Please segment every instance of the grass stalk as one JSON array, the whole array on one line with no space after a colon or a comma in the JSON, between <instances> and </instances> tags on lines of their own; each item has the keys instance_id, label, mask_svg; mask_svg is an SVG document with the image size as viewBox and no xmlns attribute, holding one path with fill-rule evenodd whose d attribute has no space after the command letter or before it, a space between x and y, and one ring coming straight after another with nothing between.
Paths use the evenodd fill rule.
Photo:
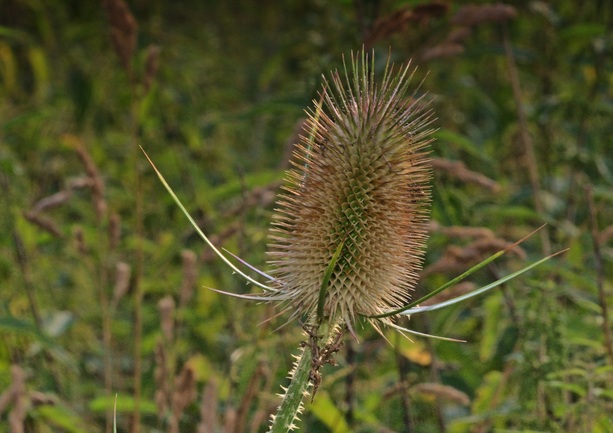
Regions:
<instances>
[{"instance_id":1,"label":"grass stalk","mask_svg":"<svg viewBox=\"0 0 613 433\"><path fill-rule=\"evenodd\" d=\"M534 147L529 131L527 115L522 100L522 91L520 83L519 75L511 43L508 27L504 24L503 29L503 40L504 50L508 66L508 72L514 98L518 120L518 127L520 136L520 140L523 146L524 154L529 178L533 193L534 204L535 208L540 215L546 214L542 198L542 193L540 183L540 177L538 169L538 164ZM547 230L542 230L540 233L544 254L547 255L551 253L551 243Z\"/></svg>"},{"instance_id":2,"label":"grass stalk","mask_svg":"<svg viewBox=\"0 0 613 433\"><path fill-rule=\"evenodd\" d=\"M134 174L135 222L136 241L134 271L135 272L134 285L134 372L133 376L134 384L134 409L133 416L132 433L139 433L140 427L141 378L142 374L141 348L142 344L143 320L142 306L144 293L143 292L142 283L144 256L144 236L143 213L143 198L142 177L138 165L140 154L140 148L138 140L138 123L139 101L135 101L132 106L131 133L132 137L133 159L135 169Z\"/></svg>"},{"instance_id":3,"label":"grass stalk","mask_svg":"<svg viewBox=\"0 0 613 433\"><path fill-rule=\"evenodd\" d=\"M595 206L592 188L586 184L585 189L590 216L590 221L589 219L595 262L596 282L599 302L601 307L602 323L601 321L604 337L604 344L609 360L610 365L613 365L613 337L611 328L607 302L607 297L605 291L605 275L603 259L601 251L601 247L600 236L598 227L596 206Z\"/></svg>"}]
</instances>

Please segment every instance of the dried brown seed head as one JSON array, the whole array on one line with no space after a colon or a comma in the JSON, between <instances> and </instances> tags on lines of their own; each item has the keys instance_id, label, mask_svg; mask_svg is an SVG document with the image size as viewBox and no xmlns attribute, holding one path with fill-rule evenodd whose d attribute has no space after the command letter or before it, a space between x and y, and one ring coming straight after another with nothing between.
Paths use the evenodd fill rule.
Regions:
<instances>
[{"instance_id":1,"label":"dried brown seed head","mask_svg":"<svg viewBox=\"0 0 613 433\"><path fill-rule=\"evenodd\" d=\"M411 72L408 66L394 73L388 62L380 84L375 83L374 60L361 51L345 68L344 76L335 72L320 94L321 99L310 114L306 134L295 148L293 168L287 172L285 190L278 200L278 209L274 217L269 252L273 271L287 300L296 310L295 315L305 315L313 321L325 272L340 243L343 247L331 275L325 295L324 315L332 323L344 322L350 326L356 315L376 315L405 304L417 281L427 237L427 223L429 216L431 172L427 150L432 130L427 128L432 117L422 99L408 94Z\"/></svg>"}]
</instances>

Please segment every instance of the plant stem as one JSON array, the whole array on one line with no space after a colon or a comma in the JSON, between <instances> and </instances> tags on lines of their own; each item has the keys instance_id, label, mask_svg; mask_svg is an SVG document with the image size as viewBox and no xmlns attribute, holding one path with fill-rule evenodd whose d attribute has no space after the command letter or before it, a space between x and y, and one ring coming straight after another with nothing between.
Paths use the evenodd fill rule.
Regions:
<instances>
[{"instance_id":1,"label":"plant stem","mask_svg":"<svg viewBox=\"0 0 613 433\"><path fill-rule=\"evenodd\" d=\"M540 185L540 180L536 155L533 143L529 131L528 121L525 109L522 100L522 93L518 71L510 39L509 31L507 26L503 26L503 44L508 67L508 72L516 107L518 122L518 128L526 162L527 170L533 193L534 203L535 208L541 217L545 215L545 209L542 200L542 189ZM545 255L551 254L551 244L547 230L541 230L540 235Z\"/></svg>"},{"instance_id":2,"label":"plant stem","mask_svg":"<svg viewBox=\"0 0 613 433\"><path fill-rule=\"evenodd\" d=\"M609 358L610 365L613 365L613 337L611 329L607 303L607 297L605 291L605 276L603 260L601 252L600 237L596 212L596 206L594 202L593 192L591 187L588 183L585 187L585 191L587 198L590 215L590 226L594 253L596 277L596 283L599 301L601 307L602 321L602 325L604 337L604 345Z\"/></svg>"},{"instance_id":3,"label":"plant stem","mask_svg":"<svg viewBox=\"0 0 613 433\"><path fill-rule=\"evenodd\" d=\"M305 345L299 358L291 375L291 381L289 386L286 391L282 401L273 420L269 433L287 433L295 428L294 422L301 410L301 404L309 382L309 375L311 364L312 349Z\"/></svg>"},{"instance_id":4,"label":"plant stem","mask_svg":"<svg viewBox=\"0 0 613 433\"><path fill-rule=\"evenodd\" d=\"M138 163L139 153L138 126L140 123L139 115L140 107L140 101L133 95L134 100L132 105L131 126L131 131L133 154L134 173L135 218L135 230L136 236L134 293L135 291L134 318L134 402L133 421L131 433L139 433L140 429L141 380L142 372L142 361L141 357L143 326L143 316L142 307L144 294L142 284L144 256L144 235L143 212L143 195L142 178Z\"/></svg>"}]
</instances>

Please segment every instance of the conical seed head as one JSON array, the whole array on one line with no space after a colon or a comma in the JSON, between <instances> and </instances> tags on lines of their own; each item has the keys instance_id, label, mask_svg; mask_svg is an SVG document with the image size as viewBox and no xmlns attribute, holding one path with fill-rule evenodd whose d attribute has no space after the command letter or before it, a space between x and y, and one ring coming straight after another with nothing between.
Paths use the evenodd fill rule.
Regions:
<instances>
[{"instance_id":1,"label":"conical seed head","mask_svg":"<svg viewBox=\"0 0 613 433\"><path fill-rule=\"evenodd\" d=\"M310 113L305 135L295 148L293 168L287 172L284 193L280 195L271 230L269 253L274 274L287 301L297 309L295 314L305 314L312 319L317 308L324 275L340 243L342 248L325 289L324 314L328 321L351 324L357 315L377 315L406 303L417 281L427 237L427 221L429 216L431 171L426 149L432 130L427 129L431 113L425 110L423 101L407 94L411 76L408 66L394 74L388 64L380 84L375 84L374 61L362 52L345 69L343 78L338 72L332 73L331 82L326 83L314 110Z\"/></svg>"}]
</instances>

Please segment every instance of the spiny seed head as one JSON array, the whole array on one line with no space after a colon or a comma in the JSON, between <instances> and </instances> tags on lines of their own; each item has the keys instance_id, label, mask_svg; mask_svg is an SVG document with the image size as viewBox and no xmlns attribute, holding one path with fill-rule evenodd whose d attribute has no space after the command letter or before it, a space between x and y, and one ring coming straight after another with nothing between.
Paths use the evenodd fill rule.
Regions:
<instances>
[{"instance_id":1,"label":"spiny seed head","mask_svg":"<svg viewBox=\"0 0 613 433\"><path fill-rule=\"evenodd\" d=\"M323 311L326 319L333 323L343 322L350 326L357 315L370 316L380 314L405 304L418 279L427 237L427 221L429 216L431 171L427 148L432 130L427 128L432 117L422 99L407 93L412 74L408 65L394 73L388 62L380 84L375 83L374 59L362 52L356 56L352 55L349 67L345 65L343 77L338 71L332 73L330 82L326 81L314 109L308 112L309 118L302 141L295 145L293 167L287 172L284 191L279 197L271 229L269 253L274 275L280 283L279 289L296 310L295 315L305 315L312 321L317 309L324 274L341 242L342 248L328 282Z\"/></svg>"}]
</instances>

